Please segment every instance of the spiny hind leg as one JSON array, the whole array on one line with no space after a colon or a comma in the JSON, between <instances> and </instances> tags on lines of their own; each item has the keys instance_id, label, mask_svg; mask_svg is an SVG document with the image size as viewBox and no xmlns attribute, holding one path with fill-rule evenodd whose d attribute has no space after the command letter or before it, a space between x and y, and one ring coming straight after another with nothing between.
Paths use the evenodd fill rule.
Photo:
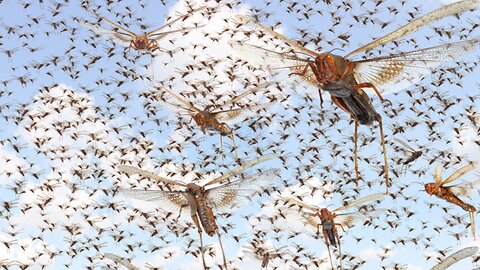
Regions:
<instances>
[{"instance_id":1,"label":"spiny hind leg","mask_svg":"<svg viewBox=\"0 0 480 270\"><path fill-rule=\"evenodd\" d=\"M231 133L231 137L233 145L236 158L237 162L239 160L238 156L237 149L235 141L235 136L233 132Z\"/></svg>"},{"instance_id":2,"label":"spiny hind leg","mask_svg":"<svg viewBox=\"0 0 480 270\"><path fill-rule=\"evenodd\" d=\"M222 163L224 162L224 156L223 145L222 134L219 134L220 142L221 153Z\"/></svg>"},{"instance_id":3,"label":"spiny hind leg","mask_svg":"<svg viewBox=\"0 0 480 270\"><path fill-rule=\"evenodd\" d=\"M196 214L191 216L195 224L196 225L200 240L200 251L201 253L203 266L204 270L207 270L207 266L206 265L204 251L203 244L202 229L201 229L199 221L197 216Z\"/></svg>"},{"instance_id":4,"label":"spiny hind leg","mask_svg":"<svg viewBox=\"0 0 480 270\"><path fill-rule=\"evenodd\" d=\"M353 86L354 89L371 88L375 91L377 95L380 99L382 103L385 101L382 96L380 92L376 87L376 86L371 83L365 82L367 83L360 83ZM390 102L389 100L388 102Z\"/></svg>"},{"instance_id":5,"label":"spiny hind leg","mask_svg":"<svg viewBox=\"0 0 480 270\"><path fill-rule=\"evenodd\" d=\"M384 170L386 185L386 193L384 194L388 194L389 183L388 168L388 162L387 158L385 142L384 138L383 125L381 116L377 114L376 117L377 120L379 124L380 133L381 137L381 141L383 150L384 162Z\"/></svg>"},{"instance_id":6,"label":"spiny hind leg","mask_svg":"<svg viewBox=\"0 0 480 270\"><path fill-rule=\"evenodd\" d=\"M219 243L221 248L223 260L224 265L225 269L228 269L227 264L227 263L224 250L220 235L218 229L214 230L216 231L219 241Z\"/></svg>"},{"instance_id":7,"label":"spiny hind leg","mask_svg":"<svg viewBox=\"0 0 480 270\"><path fill-rule=\"evenodd\" d=\"M359 125L357 120L354 120L355 123L353 124L355 125L354 130L354 162L356 177L356 186L358 186L359 173L358 168L358 159L357 150L358 132L358 125Z\"/></svg>"},{"instance_id":8,"label":"spiny hind leg","mask_svg":"<svg viewBox=\"0 0 480 270\"><path fill-rule=\"evenodd\" d=\"M471 228L474 242L476 240L475 229L475 223L474 218L475 212L473 211L469 211L470 215L471 223Z\"/></svg>"}]
</instances>

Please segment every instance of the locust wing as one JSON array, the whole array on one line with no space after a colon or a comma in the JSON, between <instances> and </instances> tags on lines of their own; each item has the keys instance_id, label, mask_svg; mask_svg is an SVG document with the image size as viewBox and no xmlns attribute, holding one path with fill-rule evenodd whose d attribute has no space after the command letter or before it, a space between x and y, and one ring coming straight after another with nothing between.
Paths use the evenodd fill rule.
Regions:
<instances>
[{"instance_id":1,"label":"locust wing","mask_svg":"<svg viewBox=\"0 0 480 270\"><path fill-rule=\"evenodd\" d=\"M358 83L371 83L376 86L379 91L385 93L397 92L419 81L424 77L432 72L432 70L443 63L454 59L464 55L478 48L480 44L480 40L469 40L454 43L446 44L429 48L398 54L364 60L355 61L354 76Z\"/></svg>"},{"instance_id":2,"label":"locust wing","mask_svg":"<svg viewBox=\"0 0 480 270\"><path fill-rule=\"evenodd\" d=\"M216 187L207 190L207 198L210 204L218 210L226 210L239 205L242 201L251 199L254 195L262 193L264 188L272 185L272 180L278 176L279 171L275 169L271 169L251 175L238 178L238 180Z\"/></svg>"}]
</instances>

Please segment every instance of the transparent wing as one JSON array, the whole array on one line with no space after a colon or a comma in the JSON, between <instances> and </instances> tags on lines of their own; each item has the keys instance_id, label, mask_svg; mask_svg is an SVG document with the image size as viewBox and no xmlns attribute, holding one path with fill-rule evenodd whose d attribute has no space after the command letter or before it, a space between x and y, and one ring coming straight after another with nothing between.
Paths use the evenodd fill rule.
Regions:
<instances>
[{"instance_id":1,"label":"transparent wing","mask_svg":"<svg viewBox=\"0 0 480 270\"><path fill-rule=\"evenodd\" d=\"M468 172L474 168L475 168L476 164L477 163L471 163L461 168L455 172L447 178L442 182L442 185L447 184L460 177Z\"/></svg>"},{"instance_id":2,"label":"transparent wing","mask_svg":"<svg viewBox=\"0 0 480 270\"><path fill-rule=\"evenodd\" d=\"M425 26L430 24L443 18L461 13L469 10L473 10L479 7L479 0L467 0L465 1L460 1L443 7L433 11L419 18L414 20L409 23L390 33L382 37L377 39L372 42L361 47L351 52L344 57L347 58L351 55L355 54L359 52L366 51L373 48L386 43L399 39L420 29Z\"/></svg>"},{"instance_id":3,"label":"transparent wing","mask_svg":"<svg viewBox=\"0 0 480 270\"><path fill-rule=\"evenodd\" d=\"M280 39L295 50L296 50L314 57L318 56L319 54L306 48L298 43L276 32L270 28L260 23L245 16L239 14L235 17L244 23L250 23L254 24L259 27L263 30L276 38Z\"/></svg>"},{"instance_id":4,"label":"transparent wing","mask_svg":"<svg viewBox=\"0 0 480 270\"><path fill-rule=\"evenodd\" d=\"M251 116L257 114L260 110L267 109L277 103L275 102L271 102L273 103L260 104L258 105L248 106L236 109L222 111L214 113L215 116L218 121L223 122L230 122L230 121L243 119L249 116Z\"/></svg>"},{"instance_id":5,"label":"transparent wing","mask_svg":"<svg viewBox=\"0 0 480 270\"><path fill-rule=\"evenodd\" d=\"M197 29L202 27L206 25L201 25L194 27L189 27L175 30L160 32L162 33L156 33L148 34L147 32L147 37L148 37L153 40L159 40L168 35L173 33L182 32L187 32L191 30Z\"/></svg>"},{"instance_id":6,"label":"transparent wing","mask_svg":"<svg viewBox=\"0 0 480 270\"><path fill-rule=\"evenodd\" d=\"M415 152L415 150L409 145L405 142L397 138L394 138L394 140L395 140L404 146L406 150L408 150L410 152Z\"/></svg>"},{"instance_id":7,"label":"transparent wing","mask_svg":"<svg viewBox=\"0 0 480 270\"><path fill-rule=\"evenodd\" d=\"M358 83L371 83L377 87L381 92L393 92L401 90L419 81L424 77L432 72L432 70L441 64L461 56L470 52L477 48L480 43L480 40L470 40L455 43L447 44L420 50L393 55L365 60L355 61L354 77Z\"/></svg>"},{"instance_id":8,"label":"transparent wing","mask_svg":"<svg viewBox=\"0 0 480 270\"><path fill-rule=\"evenodd\" d=\"M355 201L349 203L343 206L337 208L332 211L332 212L336 212L348 209L349 208L362 204L368 201L375 200L377 200L381 198L386 194L382 193L376 193L378 194L373 194L359 199Z\"/></svg>"},{"instance_id":9,"label":"transparent wing","mask_svg":"<svg viewBox=\"0 0 480 270\"><path fill-rule=\"evenodd\" d=\"M248 62L253 65L260 68L264 68L268 70L283 68L289 68L293 70L303 70L308 63L313 61L308 59L308 56L300 57L295 54L295 52L278 52L242 42L240 41L230 41L229 43L233 50L235 54L238 58Z\"/></svg>"},{"instance_id":10,"label":"transparent wing","mask_svg":"<svg viewBox=\"0 0 480 270\"><path fill-rule=\"evenodd\" d=\"M434 179L435 183L437 186L441 185L442 181L442 167L441 165L437 165L435 169L435 174Z\"/></svg>"},{"instance_id":11,"label":"transparent wing","mask_svg":"<svg viewBox=\"0 0 480 270\"><path fill-rule=\"evenodd\" d=\"M109 20L103 17L99 16L100 19L107 22L108 23L115 29L118 29L126 33L132 37L136 37L137 35L129 30Z\"/></svg>"},{"instance_id":12,"label":"transparent wing","mask_svg":"<svg viewBox=\"0 0 480 270\"><path fill-rule=\"evenodd\" d=\"M474 246L472 247L467 247L460 250L451 255L446 258L440 263L430 269L433 270L444 270L448 268L459 261L468 257L472 256L477 253L478 249L478 247Z\"/></svg>"},{"instance_id":13,"label":"transparent wing","mask_svg":"<svg viewBox=\"0 0 480 270\"><path fill-rule=\"evenodd\" d=\"M386 209L376 209L376 210L365 212L364 211L360 212L356 212L337 214L336 215L334 219L334 222L341 225L346 228L350 228L357 224L363 223L367 220L380 216L386 213Z\"/></svg>"},{"instance_id":14,"label":"transparent wing","mask_svg":"<svg viewBox=\"0 0 480 270\"><path fill-rule=\"evenodd\" d=\"M279 171L275 169L270 169L265 171L264 171L248 176L227 184L207 190L207 198L211 204L213 206L220 210L226 208L230 208L234 205L239 203L243 199L250 199L257 193L261 193L264 188L271 185L272 181L279 173Z\"/></svg>"},{"instance_id":15,"label":"transparent wing","mask_svg":"<svg viewBox=\"0 0 480 270\"><path fill-rule=\"evenodd\" d=\"M286 201L292 204L299 206L299 207L307 209L311 211L316 212L320 211L320 208L306 204L302 202L292 198L284 197L282 196L281 198Z\"/></svg>"},{"instance_id":16,"label":"transparent wing","mask_svg":"<svg viewBox=\"0 0 480 270\"><path fill-rule=\"evenodd\" d=\"M151 202L159 202L160 207L168 211L175 212L179 212L180 209L189 205L186 196L180 191L172 191L150 190L128 189L121 189L120 192L126 196L130 198Z\"/></svg>"},{"instance_id":17,"label":"transparent wing","mask_svg":"<svg viewBox=\"0 0 480 270\"><path fill-rule=\"evenodd\" d=\"M334 217L334 221L338 226L341 225L345 229L353 227L358 224L362 223L365 221L378 216L385 213L387 210L380 209L368 212L354 212L350 213L338 214ZM322 225L322 221L316 216L303 214L308 224L312 226L316 229L317 227Z\"/></svg>"},{"instance_id":18,"label":"transparent wing","mask_svg":"<svg viewBox=\"0 0 480 270\"><path fill-rule=\"evenodd\" d=\"M119 165L118 168L121 171L125 173L135 173L148 178L160 181L167 184L176 185L185 187L187 185L181 182L167 179L147 171L141 169L136 167L124 165Z\"/></svg>"},{"instance_id":19,"label":"transparent wing","mask_svg":"<svg viewBox=\"0 0 480 270\"><path fill-rule=\"evenodd\" d=\"M179 102L184 105L190 110L197 112L197 113L202 111L196 107L183 99L182 98L171 91L167 89L163 89L167 92L174 98Z\"/></svg>"},{"instance_id":20,"label":"transparent wing","mask_svg":"<svg viewBox=\"0 0 480 270\"><path fill-rule=\"evenodd\" d=\"M130 34L120 32L116 32L111 30L106 29L97 25L94 25L87 22L80 22L80 24L91 30L93 32L98 35L105 37L106 39L113 40L117 43L120 43L120 45L127 47L131 44L130 43L135 36L131 36Z\"/></svg>"},{"instance_id":21,"label":"transparent wing","mask_svg":"<svg viewBox=\"0 0 480 270\"><path fill-rule=\"evenodd\" d=\"M461 198L470 198L477 194L478 194L479 185L477 181L463 181L460 183L455 185L449 186L447 186L455 195Z\"/></svg>"},{"instance_id":22,"label":"transparent wing","mask_svg":"<svg viewBox=\"0 0 480 270\"><path fill-rule=\"evenodd\" d=\"M136 267L127 260L126 259L119 256L115 255L111 253L105 253L103 256L117 263L122 265L128 269L129 270L137 270L140 269Z\"/></svg>"},{"instance_id":23,"label":"transparent wing","mask_svg":"<svg viewBox=\"0 0 480 270\"><path fill-rule=\"evenodd\" d=\"M273 84L273 82L266 82L268 83L264 83L252 88L249 90L241 94L222 104L216 107L219 108L224 107L228 105L233 104L238 101L247 96L255 93L260 90L264 89Z\"/></svg>"},{"instance_id":24,"label":"transparent wing","mask_svg":"<svg viewBox=\"0 0 480 270\"><path fill-rule=\"evenodd\" d=\"M185 28L176 30L161 32L164 29L171 26L171 25L180 20L183 20L190 16L194 13L202 10L208 7L206 6L202 6L198 8L191 11L187 14L182 15L170 21L159 27L158 28L151 31L146 34L149 38L150 37L157 35L161 35L161 37L165 36L167 34L175 32L186 31L199 27ZM155 38L159 40L160 37Z\"/></svg>"},{"instance_id":25,"label":"transparent wing","mask_svg":"<svg viewBox=\"0 0 480 270\"><path fill-rule=\"evenodd\" d=\"M241 165L232 170L228 172L227 172L221 176L214 179L205 184L204 186L207 186L212 184L221 182L222 181L227 179L232 176L240 173L262 162L274 159L278 157L276 154L269 154L247 161Z\"/></svg>"}]
</instances>

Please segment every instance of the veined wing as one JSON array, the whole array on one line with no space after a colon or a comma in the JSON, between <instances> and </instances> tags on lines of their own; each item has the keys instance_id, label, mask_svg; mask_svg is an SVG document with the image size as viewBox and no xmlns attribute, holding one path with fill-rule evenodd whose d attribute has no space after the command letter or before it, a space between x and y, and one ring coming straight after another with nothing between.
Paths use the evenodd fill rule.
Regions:
<instances>
[{"instance_id":1,"label":"veined wing","mask_svg":"<svg viewBox=\"0 0 480 270\"><path fill-rule=\"evenodd\" d=\"M270 103L261 104L257 105L247 106L241 108L229 110L222 111L214 113L215 116L218 121L223 122L230 122L234 120L238 120L255 114L261 110L266 109L276 104L276 102L272 102Z\"/></svg>"},{"instance_id":2,"label":"veined wing","mask_svg":"<svg viewBox=\"0 0 480 270\"><path fill-rule=\"evenodd\" d=\"M351 52L344 57L347 58L350 56L359 52L366 51L381 45L398 39L414 32L429 24L449 16L455 15L469 10L474 10L478 8L480 4L480 0L464 0L443 7L435 10L419 18L414 20L407 24L394 31L363 46Z\"/></svg>"},{"instance_id":3,"label":"veined wing","mask_svg":"<svg viewBox=\"0 0 480 270\"><path fill-rule=\"evenodd\" d=\"M313 60L309 60L309 57L299 57L294 51L286 52L279 52L267 49L257 46L249 44L239 41L230 41L229 43L233 50L236 56L241 59L248 62L253 65L260 68L264 68L268 70L289 68L295 70L303 70L307 63L313 62Z\"/></svg>"},{"instance_id":4,"label":"veined wing","mask_svg":"<svg viewBox=\"0 0 480 270\"><path fill-rule=\"evenodd\" d=\"M138 268L136 267L127 260L125 258L115 255L111 253L106 253L103 255L104 257L116 262L117 263L122 265L128 269L129 270L138 270Z\"/></svg>"},{"instance_id":5,"label":"veined wing","mask_svg":"<svg viewBox=\"0 0 480 270\"><path fill-rule=\"evenodd\" d=\"M424 77L432 72L432 70L441 64L461 56L470 52L477 48L480 44L480 40L470 40L442 45L410 52L364 60L354 61L356 65L354 71L354 77L358 83L371 83L377 87L381 92L392 92L401 90L419 81Z\"/></svg>"},{"instance_id":6,"label":"veined wing","mask_svg":"<svg viewBox=\"0 0 480 270\"><path fill-rule=\"evenodd\" d=\"M479 186L478 181L474 181L472 178L472 181L464 181L455 185L449 186L445 186L448 188L457 196L461 198L469 198L477 194L478 194L478 192Z\"/></svg>"},{"instance_id":7,"label":"veined wing","mask_svg":"<svg viewBox=\"0 0 480 270\"><path fill-rule=\"evenodd\" d=\"M184 20L189 16L196 12L204 9L208 7L206 6L202 6L198 8L191 11L187 14L182 15L176 18L153 30L147 33L147 37L152 37L157 35L164 36L170 33L182 31L186 31L197 28L202 26L189 28L185 28L176 30L161 32L164 29L171 26L171 25L180 20ZM158 37L154 39L157 39L161 37Z\"/></svg>"},{"instance_id":8,"label":"veined wing","mask_svg":"<svg viewBox=\"0 0 480 270\"><path fill-rule=\"evenodd\" d=\"M126 196L130 198L151 202L158 202L161 207L167 211L176 212L180 211L180 209L188 206L189 204L188 200L186 196L183 192L179 191L173 191L151 190L129 189L121 189L120 192Z\"/></svg>"},{"instance_id":9,"label":"veined wing","mask_svg":"<svg viewBox=\"0 0 480 270\"><path fill-rule=\"evenodd\" d=\"M260 23L245 16L239 14L235 16L244 23L250 23L254 24L259 27L263 30L276 38L280 39L295 50L296 50L314 57L318 56L319 54L315 52L308 49L294 41L280 34L268 27Z\"/></svg>"},{"instance_id":10,"label":"veined wing","mask_svg":"<svg viewBox=\"0 0 480 270\"><path fill-rule=\"evenodd\" d=\"M442 182L442 167L441 165L437 165L435 168L435 170L434 181L437 186L440 186Z\"/></svg>"},{"instance_id":11,"label":"veined wing","mask_svg":"<svg viewBox=\"0 0 480 270\"><path fill-rule=\"evenodd\" d=\"M207 186L215 183L219 183L222 181L227 179L232 176L240 173L256 165L265 161L271 160L278 157L276 154L268 154L248 161L239 166L232 170L210 181L203 186Z\"/></svg>"},{"instance_id":12,"label":"veined wing","mask_svg":"<svg viewBox=\"0 0 480 270\"><path fill-rule=\"evenodd\" d=\"M444 270L448 268L452 265L456 263L461 260L474 255L478 251L478 247L472 246L474 247L467 247L460 250L451 255L446 258L440 263L430 269L432 270Z\"/></svg>"},{"instance_id":13,"label":"veined wing","mask_svg":"<svg viewBox=\"0 0 480 270\"><path fill-rule=\"evenodd\" d=\"M442 182L442 185L447 184L460 177L468 172L474 168L475 168L476 164L477 163L471 163L461 168L456 171Z\"/></svg>"},{"instance_id":14,"label":"veined wing","mask_svg":"<svg viewBox=\"0 0 480 270\"><path fill-rule=\"evenodd\" d=\"M114 29L118 29L125 32L126 33L132 37L136 37L137 35L133 32L113 22L103 17L99 16L100 19L105 21L111 25Z\"/></svg>"},{"instance_id":15,"label":"veined wing","mask_svg":"<svg viewBox=\"0 0 480 270\"><path fill-rule=\"evenodd\" d=\"M273 82L268 82L264 83L252 88L249 90L239 95L220 105L216 106L217 108L221 108L234 103L249 95L253 94L260 90L264 89L273 84Z\"/></svg>"},{"instance_id":16,"label":"veined wing","mask_svg":"<svg viewBox=\"0 0 480 270\"><path fill-rule=\"evenodd\" d=\"M182 104L186 106L190 110L192 110L198 113L199 112L201 112L202 111L190 103L186 101L179 96L174 93L171 91L167 89L163 89L167 92L178 101Z\"/></svg>"},{"instance_id":17,"label":"veined wing","mask_svg":"<svg viewBox=\"0 0 480 270\"><path fill-rule=\"evenodd\" d=\"M335 215L334 219L334 223L342 225L345 229L350 228L367 220L373 218L383 215L387 211L384 209L377 209L372 211L366 212L365 211L359 212L353 212L338 214ZM311 225L316 228L317 226L322 224L322 223L318 216L309 215L304 217L307 219L307 223Z\"/></svg>"},{"instance_id":18,"label":"veined wing","mask_svg":"<svg viewBox=\"0 0 480 270\"><path fill-rule=\"evenodd\" d=\"M160 181L166 184L176 185L186 187L186 184L185 184L181 182L167 179L147 171L141 169L136 167L124 165L119 165L118 168L121 171L125 173L135 173L148 178Z\"/></svg>"},{"instance_id":19,"label":"veined wing","mask_svg":"<svg viewBox=\"0 0 480 270\"><path fill-rule=\"evenodd\" d=\"M185 32L203 27L204 25L198 25L200 26L192 27L182 28L180 29L168 31L158 33L154 33L149 35L147 33L147 37L149 37L149 39L155 40L159 40L168 35L174 33L181 32Z\"/></svg>"},{"instance_id":20,"label":"veined wing","mask_svg":"<svg viewBox=\"0 0 480 270\"><path fill-rule=\"evenodd\" d=\"M296 200L292 198L284 197L282 196L281 198L286 201L294 205L296 205L302 208L304 208L316 213L317 212L321 209L320 208L313 206L307 204L300 201Z\"/></svg>"},{"instance_id":21,"label":"veined wing","mask_svg":"<svg viewBox=\"0 0 480 270\"><path fill-rule=\"evenodd\" d=\"M409 145L405 142L400 139L396 138L393 139L395 140L404 146L406 150L409 150L407 151L414 153L412 152L416 152L415 149L414 149Z\"/></svg>"},{"instance_id":22,"label":"veined wing","mask_svg":"<svg viewBox=\"0 0 480 270\"><path fill-rule=\"evenodd\" d=\"M127 48L135 37L134 33L133 35L132 35L128 33L118 32L106 29L100 26L96 25L94 25L85 21L86 22L80 22L82 25L89 29L96 34L104 37L108 39L113 40L118 43L119 43Z\"/></svg>"},{"instance_id":23,"label":"veined wing","mask_svg":"<svg viewBox=\"0 0 480 270\"><path fill-rule=\"evenodd\" d=\"M332 211L333 212L335 212L342 211L355 206L358 205L362 204L368 201L375 200L377 200L384 197L385 194L383 193L377 193L359 199L355 201L349 203L343 206L337 208Z\"/></svg>"},{"instance_id":24,"label":"veined wing","mask_svg":"<svg viewBox=\"0 0 480 270\"><path fill-rule=\"evenodd\" d=\"M335 223L341 224L342 226L350 228L357 224L363 223L365 221L372 218L376 218L377 217L385 214L386 210L384 209L375 209L377 210L368 211L344 213L340 214L336 214L335 218L334 219Z\"/></svg>"},{"instance_id":25,"label":"veined wing","mask_svg":"<svg viewBox=\"0 0 480 270\"><path fill-rule=\"evenodd\" d=\"M207 190L207 198L211 204L219 210L224 209L228 209L239 203L243 199L250 199L257 193L261 193L264 188L270 185L272 181L280 172L276 169L271 169L247 176L221 186L215 187Z\"/></svg>"}]
</instances>

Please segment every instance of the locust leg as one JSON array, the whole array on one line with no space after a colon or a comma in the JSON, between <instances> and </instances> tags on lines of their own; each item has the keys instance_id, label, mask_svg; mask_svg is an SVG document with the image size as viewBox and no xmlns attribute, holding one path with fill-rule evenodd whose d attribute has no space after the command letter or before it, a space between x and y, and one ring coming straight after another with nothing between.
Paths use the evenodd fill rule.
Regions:
<instances>
[{"instance_id":1,"label":"locust leg","mask_svg":"<svg viewBox=\"0 0 480 270\"><path fill-rule=\"evenodd\" d=\"M230 135L232 140L235 153L236 158L237 162L239 160L237 151L237 147L236 146L234 133L232 132Z\"/></svg>"},{"instance_id":2,"label":"locust leg","mask_svg":"<svg viewBox=\"0 0 480 270\"><path fill-rule=\"evenodd\" d=\"M371 88L375 91L377 95L380 99L383 104L384 100L381 94L377 88L371 83L361 83L353 86L354 89L367 88Z\"/></svg>"},{"instance_id":3,"label":"locust leg","mask_svg":"<svg viewBox=\"0 0 480 270\"><path fill-rule=\"evenodd\" d=\"M359 125L357 120L355 120L354 127L354 159L356 178L356 185L358 188L358 181L359 177L358 164L357 145L358 135L358 125Z\"/></svg>"},{"instance_id":4,"label":"locust leg","mask_svg":"<svg viewBox=\"0 0 480 270\"><path fill-rule=\"evenodd\" d=\"M200 244L200 248L202 259L203 266L204 270L207 270L207 268L205 260L203 244L202 231L198 218L196 214L195 214L191 216L197 228L198 234L199 232Z\"/></svg>"},{"instance_id":5,"label":"locust leg","mask_svg":"<svg viewBox=\"0 0 480 270\"><path fill-rule=\"evenodd\" d=\"M309 68L311 69L318 83L319 82L320 84L320 77L318 72L315 67L315 65L311 62L307 64L306 64L304 69L301 72L297 73L291 73L293 74L303 76L305 76ZM322 90L319 86L318 88L319 95L320 101L320 107L323 108L323 103Z\"/></svg>"},{"instance_id":6,"label":"locust leg","mask_svg":"<svg viewBox=\"0 0 480 270\"><path fill-rule=\"evenodd\" d=\"M219 134L220 138L221 153L222 163L224 162L224 156L223 147L222 134Z\"/></svg>"},{"instance_id":7,"label":"locust leg","mask_svg":"<svg viewBox=\"0 0 480 270\"><path fill-rule=\"evenodd\" d=\"M332 258L330 249L328 239L327 231L325 230L323 230L324 239L327 247L329 257L331 266L331 269L334 270Z\"/></svg>"},{"instance_id":8,"label":"locust leg","mask_svg":"<svg viewBox=\"0 0 480 270\"><path fill-rule=\"evenodd\" d=\"M382 145L384 158L384 169L386 185L386 193L384 194L388 194L389 183L388 168L388 163L387 159L385 142L384 137L383 127L382 120L381 116L377 114L376 118L379 123L379 127L380 131Z\"/></svg>"},{"instance_id":9,"label":"locust leg","mask_svg":"<svg viewBox=\"0 0 480 270\"><path fill-rule=\"evenodd\" d=\"M154 70L154 59L153 55L149 56L151 57L151 61L152 77L152 83L155 83L155 80L154 75L155 77Z\"/></svg>"},{"instance_id":10,"label":"locust leg","mask_svg":"<svg viewBox=\"0 0 480 270\"><path fill-rule=\"evenodd\" d=\"M225 255L223 245L221 239L221 237L219 233L218 229L216 229L217 237L218 235L219 243L221 248L223 260L224 265L225 269L226 270L228 269Z\"/></svg>"},{"instance_id":11,"label":"locust leg","mask_svg":"<svg viewBox=\"0 0 480 270\"><path fill-rule=\"evenodd\" d=\"M341 244L339 239L338 234L336 236L338 244L339 252L340 269L341 270L342 270L342 257Z\"/></svg>"},{"instance_id":12,"label":"locust leg","mask_svg":"<svg viewBox=\"0 0 480 270\"><path fill-rule=\"evenodd\" d=\"M474 218L475 212L473 211L469 211L470 215L471 223L471 228L473 236L473 240L475 241L476 240L475 229L475 223Z\"/></svg>"}]
</instances>

